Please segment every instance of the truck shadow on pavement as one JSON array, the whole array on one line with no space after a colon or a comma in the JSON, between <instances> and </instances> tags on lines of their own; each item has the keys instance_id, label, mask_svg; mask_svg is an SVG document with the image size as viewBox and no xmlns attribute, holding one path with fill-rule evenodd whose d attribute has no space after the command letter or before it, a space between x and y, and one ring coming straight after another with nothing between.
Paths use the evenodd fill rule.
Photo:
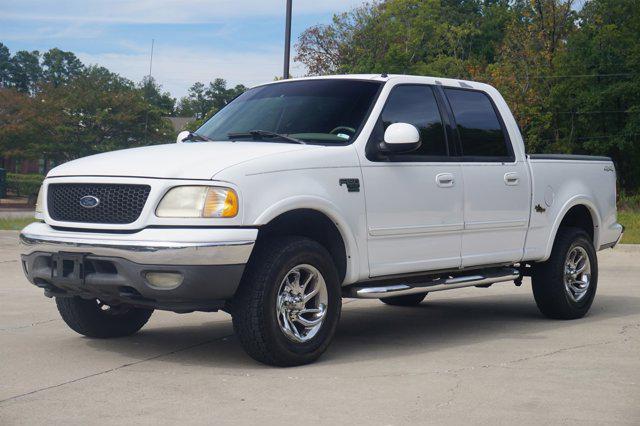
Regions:
<instances>
[{"instance_id":1,"label":"truck shadow on pavement","mask_svg":"<svg viewBox=\"0 0 640 426\"><path fill-rule=\"evenodd\" d=\"M546 340L546 332L559 333L577 327L590 327L593 323L640 314L640 297L606 295L598 296L588 316L580 320L564 321L546 319L539 313L531 295L495 295L449 299L425 300L421 305L414 307L394 307L372 302L350 301L345 304L336 337L326 353L314 366L349 363L380 358L395 358L400 360L404 357L421 354L425 356L442 349L479 343L488 344L506 339L525 342ZM265 368L245 355L234 335L230 318L225 320L219 317L214 321L195 325L154 327L152 323L138 334L131 337L111 340L86 340L88 346L95 350L120 353L140 360L133 363L155 360L186 365L197 365L215 368L250 370Z\"/></svg>"}]
</instances>

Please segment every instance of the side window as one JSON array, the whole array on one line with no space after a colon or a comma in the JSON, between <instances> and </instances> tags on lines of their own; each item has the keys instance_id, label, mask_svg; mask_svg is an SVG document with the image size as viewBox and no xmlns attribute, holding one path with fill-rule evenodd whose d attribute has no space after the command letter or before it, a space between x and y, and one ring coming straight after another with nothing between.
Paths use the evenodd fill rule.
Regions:
<instances>
[{"instance_id":1,"label":"side window","mask_svg":"<svg viewBox=\"0 0 640 426\"><path fill-rule=\"evenodd\" d=\"M430 86L422 85L400 85L393 89L387 100L381 115L381 119L384 130L391 124L401 122L412 124L417 127L420 133L422 145L419 149L410 153L397 156L399 160L410 161L424 161L421 157L430 156L447 156L447 148L442 121L433 90Z\"/></svg>"},{"instance_id":2,"label":"side window","mask_svg":"<svg viewBox=\"0 0 640 426\"><path fill-rule=\"evenodd\" d=\"M498 157L503 158L511 156L504 130L491 101L486 94L478 91L465 90L445 88L444 90L451 106L461 140L463 155L467 157Z\"/></svg>"}]
</instances>

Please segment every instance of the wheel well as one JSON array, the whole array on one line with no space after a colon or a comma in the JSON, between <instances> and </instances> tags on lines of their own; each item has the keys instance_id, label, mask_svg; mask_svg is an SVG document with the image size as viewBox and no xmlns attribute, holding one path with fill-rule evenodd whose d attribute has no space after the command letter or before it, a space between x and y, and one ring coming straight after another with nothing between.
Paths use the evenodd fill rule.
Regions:
<instances>
[{"instance_id":1,"label":"wheel well","mask_svg":"<svg viewBox=\"0 0 640 426\"><path fill-rule=\"evenodd\" d=\"M257 243L262 240L276 236L301 236L309 238L319 243L326 248L332 257L337 269L340 283L342 282L346 274L347 258L345 245L339 230L333 221L323 213L315 210L307 209L300 209L287 212L282 214L260 228Z\"/></svg>"},{"instance_id":2,"label":"wheel well","mask_svg":"<svg viewBox=\"0 0 640 426\"><path fill-rule=\"evenodd\" d=\"M569 209L562 220L560 227L576 227L584 230L590 237L592 242L594 241L594 223L592 215L589 209L584 205L576 205Z\"/></svg>"}]
</instances>

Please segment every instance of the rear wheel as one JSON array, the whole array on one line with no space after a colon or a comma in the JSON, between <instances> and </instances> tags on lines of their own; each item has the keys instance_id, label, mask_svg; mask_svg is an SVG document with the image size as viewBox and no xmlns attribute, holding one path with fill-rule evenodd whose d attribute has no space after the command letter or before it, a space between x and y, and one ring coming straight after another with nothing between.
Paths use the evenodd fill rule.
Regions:
<instances>
[{"instance_id":1,"label":"rear wheel","mask_svg":"<svg viewBox=\"0 0 640 426\"><path fill-rule=\"evenodd\" d=\"M154 311L150 309L144 309L120 305L112 306L104 303L97 299L85 299L78 297L57 297L56 302L58 310L66 324L73 330L88 337L101 338L107 338L128 336L134 334L146 324Z\"/></svg>"},{"instance_id":2,"label":"rear wheel","mask_svg":"<svg viewBox=\"0 0 640 426\"><path fill-rule=\"evenodd\" d=\"M243 347L251 357L266 364L281 366L292 366L306 364L314 361L326 350L335 333L341 310L341 292L336 269L330 255L323 246L312 240L300 237L284 237L262 243L253 254L237 293L232 303L232 314L234 329Z\"/></svg>"},{"instance_id":3,"label":"rear wheel","mask_svg":"<svg viewBox=\"0 0 640 426\"><path fill-rule=\"evenodd\" d=\"M546 317L557 319L575 319L583 317L589 310L595 297L598 278L598 269L596 253L590 238L582 229L570 227L561 227L558 232L550 258L545 262L534 266L532 277L532 287L537 306Z\"/></svg>"},{"instance_id":4,"label":"rear wheel","mask_svg":"<svg viewBox=\"0 0 640 426\"><path fill-rule=\"evenodd\" d=\"M424 293L420 294L414 294L402 296L399 296L384 298L379 299L384 303L388 305L399 306L415 306L419 304L424 300L428 293Z\"/></svg>"}]
</instances>

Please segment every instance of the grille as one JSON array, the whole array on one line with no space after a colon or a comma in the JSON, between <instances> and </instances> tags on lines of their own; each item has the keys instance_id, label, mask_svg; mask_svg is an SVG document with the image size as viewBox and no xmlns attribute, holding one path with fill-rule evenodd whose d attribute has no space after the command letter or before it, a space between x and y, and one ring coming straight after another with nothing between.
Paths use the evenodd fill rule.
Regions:
<instances>
[{"instance_id":1,"label":"grille","mask_svg":"<svg viewBox=\"0 0 640 426\"><path fill-rule=\"evenodd\" d=\"M48 211L51 218L57 221L91 223L114 224L128 224L137 220L141 213L150 192L150 186L146 185L111 184L49 184L48 189ZM98 199L99 203L93 208L82 207L80 199L87 196L92 196Z\"/></svg>"}]
</instances>

